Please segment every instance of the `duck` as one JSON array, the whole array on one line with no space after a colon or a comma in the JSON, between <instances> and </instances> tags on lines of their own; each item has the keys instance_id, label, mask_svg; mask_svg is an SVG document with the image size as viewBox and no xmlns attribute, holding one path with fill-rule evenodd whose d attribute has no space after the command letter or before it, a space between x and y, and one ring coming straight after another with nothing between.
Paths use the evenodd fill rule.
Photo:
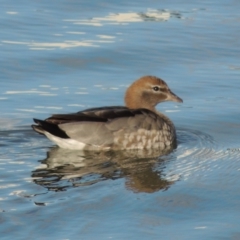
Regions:
<instances>
[{"instance_id":1,"label":"duck","mask_svg":"<svg viewBox=\"0 0 240 240\"><path fill-rule=\"evenodd\" d=\"M33 119L35 123L32 127L34 131L45 136L61 148L75 150L119 150L142 149L158 149L162 150L171 148L174 149L177 147L177 139L175 126L171 120L164 114L156 110L156 105L162 102L171 101L180 103L184 101L172 92L165 81L155 76L144 76L135 81L127 88L124 99L126 106L110 106L94 108L90 108L85 110L74 113L62 114L54 114L45 120Z\"/></svg>"}]
</instances>

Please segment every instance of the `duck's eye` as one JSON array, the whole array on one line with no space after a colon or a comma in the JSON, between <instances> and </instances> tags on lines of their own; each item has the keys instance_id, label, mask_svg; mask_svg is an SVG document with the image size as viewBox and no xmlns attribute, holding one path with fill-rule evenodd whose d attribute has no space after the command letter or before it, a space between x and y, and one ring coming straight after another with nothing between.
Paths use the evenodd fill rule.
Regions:
<instances>
[{"instance_id":1,"label":"duck's eye","mask_svg":"<svg viewBox=\"0 0 240 240\"><path fill-rule=\"evenodd\" d=\"M159 91L161 89L157 86L156 86L154 87L153 88L154 91Z\"/></svg>"}]
</instances>

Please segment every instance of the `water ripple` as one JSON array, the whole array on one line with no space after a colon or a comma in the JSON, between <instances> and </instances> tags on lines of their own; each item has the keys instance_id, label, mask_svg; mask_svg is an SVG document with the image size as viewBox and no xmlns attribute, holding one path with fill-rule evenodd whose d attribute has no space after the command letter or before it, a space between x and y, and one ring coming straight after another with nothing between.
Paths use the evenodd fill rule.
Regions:
<instances>
[{"instance_id":1,"label":"water ripple","mask_svg":"<svg viewBox=\"0 0 240 240\"><path fill-rule=\"evenodd\" d=\"M183 180L202 180L206 181L207 179L217 177L214 175L219 175L220 173L225 171L229 167L233 169L236 168L236 160L240 160L240 151L233 151L232 149L228 149L223 146L221 146L209 135L203 132L187 129L182 129L177 131L178 133L179 143L178 148L175 153L170 155L168 164L165 170L167 177L170 181L172 177L176 178Z\"/></svg>"}]
</instances>

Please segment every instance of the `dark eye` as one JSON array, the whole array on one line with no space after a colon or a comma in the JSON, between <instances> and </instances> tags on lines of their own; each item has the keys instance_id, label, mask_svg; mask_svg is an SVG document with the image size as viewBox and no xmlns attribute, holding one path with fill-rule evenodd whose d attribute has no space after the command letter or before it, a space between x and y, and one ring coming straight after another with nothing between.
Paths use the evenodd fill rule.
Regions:
<instances>
[{"instance_id":1,"label":"dark eye","mask_svg":"<svg viewBox=\"0 0 240 240\"><path fill-rule=\"evenodd\" d=\"M159 91L160 89L160 88L156 86L154 87L153 88L154 91Z\"/></svg>"}]
</instances>

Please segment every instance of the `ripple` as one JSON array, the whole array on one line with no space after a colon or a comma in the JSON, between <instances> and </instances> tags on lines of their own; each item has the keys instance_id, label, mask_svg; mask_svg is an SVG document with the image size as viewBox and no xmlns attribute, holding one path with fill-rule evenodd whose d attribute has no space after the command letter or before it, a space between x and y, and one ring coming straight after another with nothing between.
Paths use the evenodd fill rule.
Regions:
<instances>
[{"instance_id":1,"label":"ripple","mask_svg":"<svg viewBox=\"0 0 240 240\"><path fill-rule=\"evenodd\" d=\"M177 131L179 145L176 151L168 157L169 159L168 164L165 170L167 180L171 180L174 175L174 177L178 176L179 179L184 180L188 180L188 179L200 181L206 181L207 179L216 177L221 172L225 172L227 168L236 168L236 163L236 159L240 160L240 151L232 151L232 149L226 149L225 147L221 146L214 140L212 136L203 132L194 130L186 129L181 129ZM235 161L231 161L234 159Z\"/></svg>"}]
</instances>

